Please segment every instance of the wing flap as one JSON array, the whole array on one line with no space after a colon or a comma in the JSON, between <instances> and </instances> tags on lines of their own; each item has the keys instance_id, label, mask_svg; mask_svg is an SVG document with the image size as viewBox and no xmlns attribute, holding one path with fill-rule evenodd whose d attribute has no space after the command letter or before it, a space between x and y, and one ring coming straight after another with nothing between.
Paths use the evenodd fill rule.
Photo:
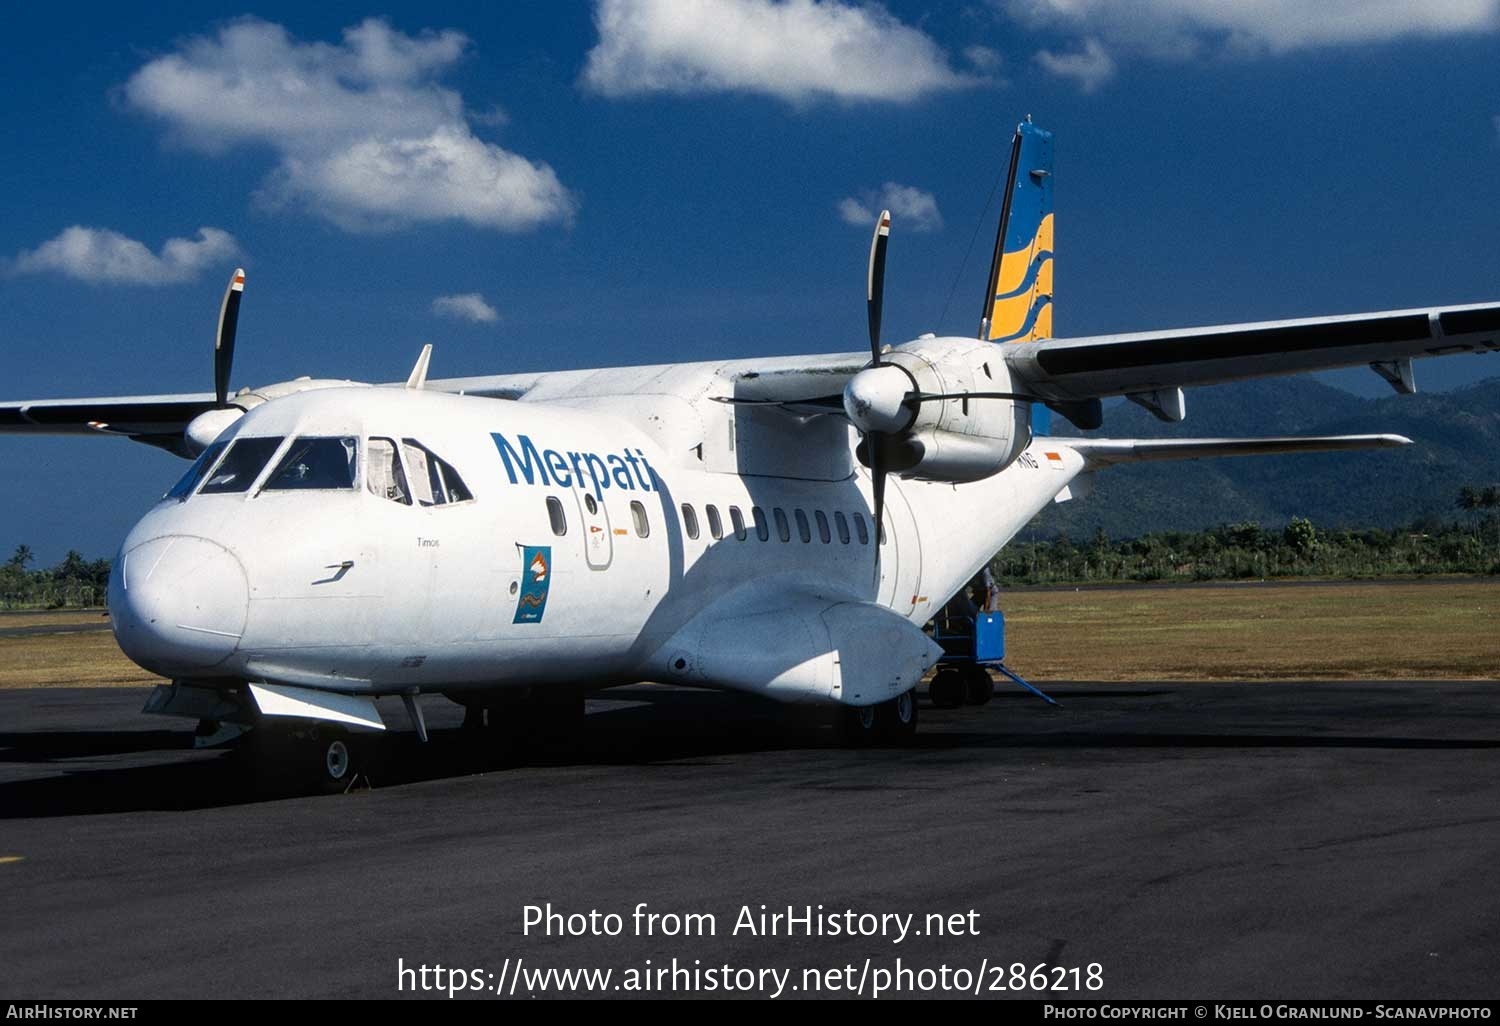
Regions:
<instances>
[{"instance_id":1,"label":"wing flap","mask_svg":"<svg viewBox=\"0 0 1500 1026\"><path fill-rule=\"evenodd\" d=\"M1500 304L1469 305L1230 325L1017 344L1002 347L1010 366L1038 395L1046 399L1075 400L1415 358L1500 349Z\"/></svg>"}]
</instances>

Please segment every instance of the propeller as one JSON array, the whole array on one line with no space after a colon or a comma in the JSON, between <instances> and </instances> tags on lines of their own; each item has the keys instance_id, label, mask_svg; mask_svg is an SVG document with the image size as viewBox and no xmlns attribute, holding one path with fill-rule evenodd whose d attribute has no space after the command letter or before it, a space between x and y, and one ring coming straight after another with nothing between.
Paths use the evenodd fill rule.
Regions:
<instances>
[{"instance_id":1,"label":"propeller","mask_svg":"<svg viewBox=\"0 0 1500 1026\"><path fill-rule=\"evenodd\" d=\"M227 407L228 392L237 330L237 324L245 280L244 268L236 268L227 287L221 307L214 351L214 376L216 408L223 409Z\"/></svg>"},{"instance_id":2,"label":"propeller","mask_svg":"<svg viewBox=\"0 0 1500 1026\"><path fill-rule=\"evenodd\" d=\"M914 423L922 402L968 399L1004 399L1031 402L1036 396L1009 392L926 393L919 390L913 376L899 364L884 360L880 341L885 267L890 228L890 212L883 209L877 221L871 245L867 278L867 308L871 354L870 363L848 380L841 398L845 412L862 437L856 454L871 472L874 514L877 533L875 560L877 577L879 568L879 540L884 530L883 521L887 475L892 469L903 470L921 459L921 450L903 442L901 435Z\"/></svg>"},{"instance_id":3,"label":"propeller","mask_svg":"<svg viewBox=\"0 0 1500 1026\"><path fill-rule=\"evenodd\" d=\"M889 392L894 387L903 395L916 384L903 369L883 361L880 342L885 268L890 228L890 211L882 210L877 220L871 244L867 276L867 308L871 361L856 377L864 379L865 388L853 388L853 378L844 393L844 404L851 421L861 430L865 461L871 472L875 529L875 571L878 579L880 542L882 536L886 478L889 462L886 451L891 434L908 426L913 418L882 416L889 408Z\"/></svg>"}]
</instances>

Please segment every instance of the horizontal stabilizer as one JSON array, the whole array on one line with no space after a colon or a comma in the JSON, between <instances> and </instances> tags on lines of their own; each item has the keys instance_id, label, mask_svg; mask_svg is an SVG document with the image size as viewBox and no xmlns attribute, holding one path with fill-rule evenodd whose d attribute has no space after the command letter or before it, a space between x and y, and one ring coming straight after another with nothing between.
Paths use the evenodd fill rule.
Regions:
<instances>
[{"instance_id":1,"label":"horizontal stabilizer","mask_svg":"<svg viewBox=\"0 0 1500 1026\"><path fill-rule=\"evenodd\" d=\"M1199 459L1206 458L1394 448L1413 444L1409 438L1393 434L1247 438L1151 439L1057 439L1076 451L1085 459L1086 470L1132 462Z\"/></svg>"}]
</instances>

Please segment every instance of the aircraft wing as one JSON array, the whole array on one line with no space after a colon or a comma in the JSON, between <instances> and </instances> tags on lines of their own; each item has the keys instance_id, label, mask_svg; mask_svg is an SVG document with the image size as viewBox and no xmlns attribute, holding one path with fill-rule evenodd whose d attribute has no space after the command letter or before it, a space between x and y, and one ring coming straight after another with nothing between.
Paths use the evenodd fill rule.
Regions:
<instances>
[{"instance_id":1,"label":"aircraft wing","mask_svg":"<svg viewBox=\"0 0 1500 1026\"><path fill-rule=\"evenodd\" d=\"M1419 357L1500 350L1500 304L1481 304L1217 326L1001 345L1008 363L1031 391L1044 399L1062 401L1147 393L1158 390L1367 364L1393 364Z\"/></svg>"},{"instance_id":2,"label":"aircraft wing","mask_svg":"<svg viewBox=\"0 0 1500 1026\"><path fill-rule=\"evenodd\" d=\"M206 394L127 396L29 401L0 403L0 434L102 434L123 436L179 452L185 428L198 415L215 407L214 395Z\"/></svg>"}]
</instances>

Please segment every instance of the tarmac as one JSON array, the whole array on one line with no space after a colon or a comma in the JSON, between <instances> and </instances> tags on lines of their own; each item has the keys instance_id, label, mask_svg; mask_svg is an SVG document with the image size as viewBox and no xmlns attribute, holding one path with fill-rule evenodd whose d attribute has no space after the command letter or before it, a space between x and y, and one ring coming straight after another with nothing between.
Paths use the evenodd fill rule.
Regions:
<instances>
[{"instance_id":1,"label":"tarmac","mask_svg":"<svg viewBox=\"0 0 1500 1026\"><path fill-rule=\"evenodd\" d=\"M664 994L820 996L908 997L969 996L1069 999L1496 998L1500 958L1500 691L1494 683L1349 682L1053 685L1056 710L1015 688L983 707L939 711L924 702L918 742L905 749L843 750L824 725L736 695L641 685L593 697L577 745L521 767L479 769L458 731L461 710L439 698L424 699L433 741L419 745L398 702L382 706L391 727L368 779L345 795L291 798L249 783L224 753L191 750L189 722L138 715L146 689L0 690L0 998L126 1000L183 997L446 998L460 968L465 987L519 998L563 992L615 997ZM608 980L533 976L549 969L610 970ZM645 936L634 910L662 916ZM904 939L891 929L909 914Z\"/></svg>"}]
</instances>

